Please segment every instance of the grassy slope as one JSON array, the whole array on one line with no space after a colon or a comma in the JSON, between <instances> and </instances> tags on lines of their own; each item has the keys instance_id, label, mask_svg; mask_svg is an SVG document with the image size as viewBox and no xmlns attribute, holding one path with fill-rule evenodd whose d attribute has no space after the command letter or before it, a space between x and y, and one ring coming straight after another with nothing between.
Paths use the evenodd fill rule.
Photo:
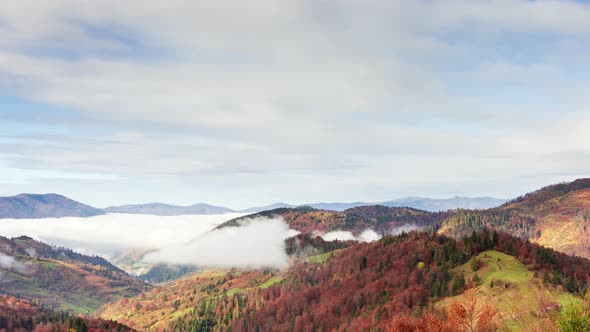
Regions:
<instances>
[{"instance_id":1,"label":"grassy slope","mask_svg":"<svg viewBox=\"0 0 590 332\"><path fill-rule=\"evenodd\" d=\"M26 271L6 270L0 270L3 280L0 290L3 293L9 294L28 299L38 299L55 309L79 313L88 313L102 306L108 298L117 299L128 292L124 285L114 286L112 281L86 270L75 264L49 259L37 259L29 256L13 255L17 262L26 266ZM59 280L53 280L51 276L59 276Z\"/></svg>"},{"instance_id":2,"label":"grassy slope","mask_svg":"<svg viewBox=\"0 0 590 332\"><path fill-rule=\"evenodd\" d=\"M481 263L481 268L475 272L471 269L471 261L450 271L453 276L458 276L463 272L466 280L472 280L476 272L481 281L476 285L478 302L482 305L491 305L500 311L499 317L508 330L519 330L519 322L534 319L539 312L541 303L556 302L563 306L580 301L571 294L543 283L540 277L534 277L534 271L529 271L526 266L513 257L496 251L485 251L477 256ZM462 300L462 295L443 299L436 304L439 308L447 307L453 303ZM490 288L490 282L498 284ZM508 288L503 285L509 283Z\"/></svg>"}]
</instances>

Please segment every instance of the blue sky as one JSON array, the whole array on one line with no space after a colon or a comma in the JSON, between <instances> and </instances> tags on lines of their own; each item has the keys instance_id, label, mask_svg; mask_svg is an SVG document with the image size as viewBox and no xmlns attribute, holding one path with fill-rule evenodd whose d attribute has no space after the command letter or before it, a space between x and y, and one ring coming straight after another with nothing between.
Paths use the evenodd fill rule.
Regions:
<instances>
[{"instance_id":1,"label":"blue sky","mask_svg":"<svg viewBox=\"0 0 590 332\"><path fill-rule=\"evenodd\" d=\"M87 2L57 1L7 1L0 13L0 196L27 192L57 192L97 206L156 201L180 204L205 202L238 208L280 201L299 203L318 201L376 201L412 195L446 197L453 195L511 197L553 183L587 176L590 163L590 45L590 3L579 1L460 0L400 1L252 1L247 5L220 1L170 2L116 1Z\"/></svg>"}]
</instances>

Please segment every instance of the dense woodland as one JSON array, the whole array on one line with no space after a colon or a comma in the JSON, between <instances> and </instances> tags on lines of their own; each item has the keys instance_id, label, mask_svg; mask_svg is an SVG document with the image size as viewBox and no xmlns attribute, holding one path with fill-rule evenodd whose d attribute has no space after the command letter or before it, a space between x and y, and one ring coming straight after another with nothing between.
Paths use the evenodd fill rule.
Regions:
<instances>
[{"instance_id":1,"label":"dense woodland","mask_svg":"<svg viewBox=\"0 0 590 332\"><path fill-rule=\"evenodd\" d=\"M434 213L411 208L399 207L371 206L354 207L341 212L312 209L308 207L290 208L280 208L230 220L216 228L239 226L250 219L262 217L273 218L279 217L283 218L290 228L305 234L313 234L339 230L349 231L355 235L358 235L369 228L382 235L387 235L393 228L409 225L420 227L425 227L439 224L451 214L447 212Z\"/></svg>"},{"instance_id":2,"label":"dense woodland","mask_svg":"<svg viewBox=\"0 0 590 332\"><path fill-rule=\"evenodd\" d=\"M437 299L462 293L468 284L462 276L453 278L447 273L450 269L466 262L473 255L491 248L514 256L541 275L548 285L559 286L570 292L581 294L585 293L590 271L590 261L565 255L509 235L486 231L475 233L458 242L451 238L424 232L415 232L394 237L388 236L374 243L356 245L353 250L343 250L321 265L305 263L299 264L290 272L283 282L265 289L229 296L211 297L197 305L186 316L170 326L171 331L199 331L205 329L233 331L262 331L271 329L285 331L323 330L330 331L334 329L351 331L388 330L394 318L400 316L420 316L429 312L432 302ZM447 313L438 320L447 321L455 319Z\"/></svg>"},{"instance_id":3,"label":"dense woodland","mask_svg":"<svg viewBox=\"0 0 590 332\"><path fill-rule=\"evenodd\" d=\"M47 332L70 331L80 332L93 331L99 332L116 331L133 331L129 327L113 321L95 318L90 318L79 316L74 316L66 312L60 312L52 310L44 306L37 301L29 301L5 295L0 295L0 331L13 331L17 332L22 331Z\"/></svg>"}]
</instances>

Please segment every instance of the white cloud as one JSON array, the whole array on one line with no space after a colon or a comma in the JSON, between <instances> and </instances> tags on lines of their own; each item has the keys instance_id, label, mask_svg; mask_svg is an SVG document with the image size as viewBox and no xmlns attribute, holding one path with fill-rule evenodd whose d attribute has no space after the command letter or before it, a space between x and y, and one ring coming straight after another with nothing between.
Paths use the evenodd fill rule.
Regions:
<instances>
[{"instance_id":1,"label":"white cloud","mask_svg":"<svg viewBox=\"0 0 590 332\"><path fill-rule=\"evenodd\" d=\"M162 262L176 264L191 264L208 266L251 267L285 267L288 263L288 258L286 254L284 240L293 234L283 219L255 219L240 227L229 227L209 232L193 240L189 243L168 247L147 255L144 260L148 262Z\"/></svg>"},{"instance_id":2,"label":"white cloud","mask_svg":"<svg viewBox=\"0 0 590 332\"><path fill-rule=\"evenodd\" d=\"M8 270L22 274L27 274L31 271L32 267L30 265L20 262L13 257L0 252L0 269Z\"/></svg>"},{"instance_id":3,"label":"white cloud","mask_svg":"<svg viewBox=\"0 0 590 332\"><path fill-rule=\"evenodd\" d=\"M96 254L108 258L118 250L132 248L158 249L173 246L179 243L185 243L207 232L223 222L234 217L240 216L240 214L208 215L192 215L167 217L147 215L119 214L109 214L88 218L73 218L19 219L3 219L0 223L0 236L15 237L22 235L26 235L43 242L69 248L79 252L91 255Z\"/></svg>"},{"instance_id":4,"label":"white cloud","mask_svg":"<svg viewBox=\"0 0 590 332\"><path fill-rule=\"evenodd\" d=\"M247 225L240 227L230 227L212 231L216 226L241 214L171 216L169 217L146 215L118 214L110 214L88 218L5 219L0 222L0 236L12 237L26 235L43 242L69 248L79 252L91 255L100 255L108 259L118 251L129 249L156 249L144 258L146 263L163 262L173 264L187 264L215 266L259 267L263 266L284 267L287 263L284 240L299 233L290 229L282 219L262 219L246 220ZM0 268L20 268L19 263L9 256L0 256Z\"/></svg>"},{"instance_id":5,"label":"white cloud","mask_svg":"<svg viewBox=\"0 0 590 332\"><path fill-rule=\"evenodd\" d=\"M320 235L324 240L329 241L339 240L344 241L348 241L352 240L353 241L370 242L375 241L381 238L381 236L371 229L365 229L359 236L355 236L349 231L338 230L329 232L322 235Z\"/></svg>"},{"instance_id":6,"label":"white cloud","mask_svg":"<svg viewBox=\"0 0 590 332\"><path fill-rule=\"evenodd\" d=\"M0 140L0 147L13 157L2 157L17 177L3 176L0 180L17 193L25 185L35 192L58 182L81 197L111 205L116 199L155 200L163 192L175 191L176 199L214 197L218 204L230 199L245 207L278 197L296 202L319 200L381 200L404 195L496 194L507 197L546 184L588 174L584 167L590 160L584 115L589 107L588 93L587 36L590 31L590 6L574 1L468 1L256 1L242 4L214 1L182 2L106 1L90 3L67 0L6 2L0 14L0 88L4 94L69 110L77 120L52 116L22 120L21 125L38 125L28 134ZM99 173L126 188L108 198L98 198L90 188L100 187ZM43 137L43 123L62 130Z\"/></svg>"}]
</instances>

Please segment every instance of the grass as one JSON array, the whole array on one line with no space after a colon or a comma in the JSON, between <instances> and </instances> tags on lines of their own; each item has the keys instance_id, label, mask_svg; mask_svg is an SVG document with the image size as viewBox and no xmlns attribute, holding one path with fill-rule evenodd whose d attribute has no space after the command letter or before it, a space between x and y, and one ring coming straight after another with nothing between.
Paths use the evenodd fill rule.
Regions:
<instances>
[{"instance_id":1,"label":"grass","mask_svg":"<svg viewBox=\"0 0 590 332\"><path fill-rule=\"evenodd\" d=\"M332 252L327 252L327 253L311 256L307 258L307 261L310 263L316 263L321 264L328 260L331 256Z\"/></svg>"},{"instance_id":2,"label":"grass","mask_svg":"<svg viewBox=\"0 0 590 332\"><path fill-rule=\"evenodd\" d=\"M226 294L229 298L230 297L236 294L245 292L245 290L241 288L237 287L235 288L233 288L226 292Z\"/></svg>"},{"instance_id":3,"label":"grass","mask_svg":"<svg viewBox=\"0 0 590 332\"><path fill-rule=\"evenodd\" d=\"M508 330L519 330L518 322L527 319L535 319L534 314L538 312L541 302L546 301L557 302L563 305L569 305L579 301L575 296L543 283L541 278L534 277L534 271L528 270L526 266L514 257L495 251L485 251L473 258L465 264L449 271L452 277L459 276L463 271L466 281L472 280L477 272L480 282L475 286L477 295L478 303L493 306L501 312L500 320L504 323ZM445 298L437 303L437 307L446 307L457 301L461 301L463 297L459 296ZM481 267L475 273L471 267L472 259L479 259ZM491 282L498 283L494 287L490 287Z\"/></svg>"},{"instance_id":4,"label":"grass","mask_svg":"<svg viewBox=\"0 0 590 332\"><path fill-rule=\"evenodd\" d=\"M258 288L263 289L265 289L277 283L281 282L284 278L280 276L276 276L269 278L267 281L262 284L258 286Z\"/></svg>"}]
</instances>

